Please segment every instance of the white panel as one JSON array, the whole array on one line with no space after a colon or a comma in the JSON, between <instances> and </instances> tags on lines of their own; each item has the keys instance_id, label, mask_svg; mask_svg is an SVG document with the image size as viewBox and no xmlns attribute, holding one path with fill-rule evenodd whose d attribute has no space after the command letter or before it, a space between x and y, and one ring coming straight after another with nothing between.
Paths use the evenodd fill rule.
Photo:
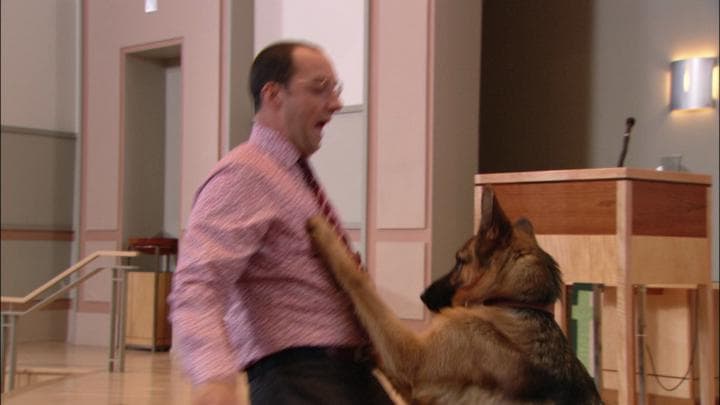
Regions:
<instances>
[{"instance_id":1,"label":"white panel","mask_svg":"<svg viewBox=\"0 0 720 405\"><path fill-rule=\"evenodd\" d=\"M362 111L351 113L337 114L326 128L321 149L313 155L312 162L322 183L325 188L330 199L337 210L344 224L357 228L363 221L363 207L365 203L364 176L365 165L363 152L366 139L363 122L365 115Z\"/></svg>"},{"instance_id":2,"label":"white panel","mask_svg":"<svg viewBox=\"0 0 720 405\"><path fill-rule=\"evenodd\" d=\"M365 17L365 0L307 0L303 1L291 0L285 0L283 10L283 35L288 38L295 38L306 39L321 45L327 52L335 64L339 78L344 84L343 100L346 105L354 105L363 104L364 72Z\"/></svg>"},{"instance_id":3,"label":"white panel","mask_svg":"<svg viewBox=\"0 0 720 405\"><path fill-rule=\"evenodd\" d=\"M292 0L272 0L270 1L255 2L256 30L256 53L268 44L281 39L297 39L311 41L321 46L329 55L333 61L339 77L344 84L343 100L346 105L354 105L363 104L364 90L365 0L306 0L302 1Z\"/></svg>"},{"instance_id":4,"label":"white panel","mask_svg":"<svg viewBox=\"0 0 720 405\"><path fill-rule=\"evenodd\" d=\"M256 54L266 46L282 38L283 25L282 14L283 0L265 0L254 3L254 49Z\"/></svg>"},{"instance_id":5,"label":"white panel","mask_svg":"<svg viewBox=\"0 0 720 405\"><path fill-rule=\"evenodd\" d=\"M102 270L99 273L85 281L80 287L82 292L81 297L83 301L104 301L109 302L111 298L111 270ZM85 257L99 250L117 250L115 242L109 241L96 241L85 243ZM116 259L110 258L98 258L84 268L89 271L98 267L110 266L116 263Z\"/></svg>"},{"instance_id":6,"label":"white panel","mask_svg":"<svg viewBox=\"0 0 720 405\"><path fill-rule=\"evenodd\" d=\"M309 0L300 2L293 0L270 0L255 3L255 54L270 43L284 39L308 40L321 46L329 55L344 86L343 103L347 106L364 105L365 67L365 14L366 0ZM321 150L313 156L313 164L333 204L346 225L355 228L364 225L366 153L366 113L362 110L337 114L326 128Z\"/></svg>"},{"instance_id":7,"label":"white panel","mask_svg":"<svg viewBox=\"0 0 720 405\"><path fill-rule=\"evenodd\" d=\"M400 318L422 320L424 315L424 307L420 299L420 295L424 289L425 269L425 242L377 242L375 281L379 294Z\"/></svg>"},{"instance_id":8,"label":"white panel","mask_svg":"<svg viewBox=\"0 0 720 405\"><path fill-rule=\"evenodd\" d=\"M380 21L378 36L384 40L378 41L376 53L379 65L376 79L377 121L377 186L378 228L424 228L426 203L426 160L427 142L426 138L427 76L427 2L407 1L377 2L379 19L402 22L403 29L398 29L398 25Z\"/></svg>"}]
</instances>

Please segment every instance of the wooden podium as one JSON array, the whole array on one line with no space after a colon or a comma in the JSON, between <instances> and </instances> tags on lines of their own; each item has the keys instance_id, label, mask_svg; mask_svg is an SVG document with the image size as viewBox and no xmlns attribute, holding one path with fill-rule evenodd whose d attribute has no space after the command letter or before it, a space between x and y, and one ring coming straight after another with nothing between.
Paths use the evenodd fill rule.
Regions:
<instances>
[{"instance_id":1,"label":"wooden podium","mask_svg":"<svg viewBox=\"0 0 720 405\"><path fill-rule=\"evenodd\" d=\"M605 319L605 323L613 322L616 332L612 343L616 350L618 404L634 404L638 398L636 372L644 364L638 364L636 342L635 290L639 287L687 289L697 294L697 311L698 351L691 378L700 378L699 397L702 404L713 404L717 350L715 339L717 323L713 308L710 256L711 243L710 194L711 177L706 175L625 168L609 168L488 174L480 174L475 176L475 229L479 226L482 185L492 185L499 202L511 220L526 216L533 223L540 245L558 261L566 284L581 283L597 284L616 289L616 319ZM564 327L565 307L559 304L556 309L557 320ZM663 350L692 350L684 347L667 347ZM688 336L687 344L692 347L692 339Z\"/></svg>"}]
</instances>

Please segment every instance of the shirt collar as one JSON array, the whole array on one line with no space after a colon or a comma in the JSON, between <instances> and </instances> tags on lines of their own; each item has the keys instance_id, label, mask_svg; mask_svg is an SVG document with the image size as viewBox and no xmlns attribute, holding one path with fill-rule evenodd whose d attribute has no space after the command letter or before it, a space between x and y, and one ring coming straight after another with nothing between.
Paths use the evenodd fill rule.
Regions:
<instances>
[{"instance_id":1,"label":"shirt collar","mask_svg":"<svg viewBox=\"0 0 720 405\"><path fill-rule=\"evenodd\" d=\"M289 140L278 131L263 125L256 122L253 126L250 137L249 143L254 145L284 166L289 167L297 163L301 156L300 152L297 149Z\"/></svg>"}]
</instances>

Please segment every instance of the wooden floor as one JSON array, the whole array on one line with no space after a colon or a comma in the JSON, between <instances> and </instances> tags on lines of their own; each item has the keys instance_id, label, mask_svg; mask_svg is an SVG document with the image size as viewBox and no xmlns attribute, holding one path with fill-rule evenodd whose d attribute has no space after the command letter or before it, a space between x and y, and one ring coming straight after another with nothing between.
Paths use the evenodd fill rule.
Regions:
<instances>
[{"instance_id":1,"label":"wooden floor","mask_svg":"<svg viewBox=\"0 0 720 405\"><path fill-rule=\"evenodd\" d=\"M103 348L83 346L74 346L63 343L44 342L20 344L18 348L18 370L66 370L68 374L19 388L1 397L3 405L134 405L160 405L164 404L181 405L190 404L190 386L179 370L177 361L171 352L153 352L140 350L126 350L125 373L111 373L107 371L107 349ZM247 400L247 387L244 375L238 375L238 396L244 400L240 404L250 404ZM398 405L403 403L397 399Z\"/></svg>"},{"instance_id":2,"label":"wooden floor","mask_svg":"<svg viewBox=\"0 0 720 405\"><path fill-rule=\"evenodd\" d=\"M2 401L3 405L66 405L114 405L129 404L138 405L175 404L179 405L190 404L190 386L178 369L177 362L169 352L155 352L136 350L126 350L125 373L108 373L107 368L107 349L103 348L83 346L73 346L62 343L26 343L18 346L18 370L29 369L66 369L71 373L65 376L25 386L3 396ZM247 394L244 376L239 376L238 393L244 400Z\"/></svg>"}]
</instances>

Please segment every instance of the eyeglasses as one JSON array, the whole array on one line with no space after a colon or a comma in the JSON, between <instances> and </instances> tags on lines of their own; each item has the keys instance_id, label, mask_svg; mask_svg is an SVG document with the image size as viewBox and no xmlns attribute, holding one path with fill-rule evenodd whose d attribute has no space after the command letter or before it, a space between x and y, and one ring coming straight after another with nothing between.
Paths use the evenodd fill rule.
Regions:
<instances>
[{"instance_id":1,"label":"eyeglasses","mask_svg":"<svg viewBox=\"0 0 720 405\"><path fill-rule=\"evenodd\" d=\"M340 98L343 90L343 86L342 82L323 77L324 78L306 79L298 79L297 82L305 84L303 86L312 94L319 97L328 98L333 97Z\"/></svg>"}]
</instances>

